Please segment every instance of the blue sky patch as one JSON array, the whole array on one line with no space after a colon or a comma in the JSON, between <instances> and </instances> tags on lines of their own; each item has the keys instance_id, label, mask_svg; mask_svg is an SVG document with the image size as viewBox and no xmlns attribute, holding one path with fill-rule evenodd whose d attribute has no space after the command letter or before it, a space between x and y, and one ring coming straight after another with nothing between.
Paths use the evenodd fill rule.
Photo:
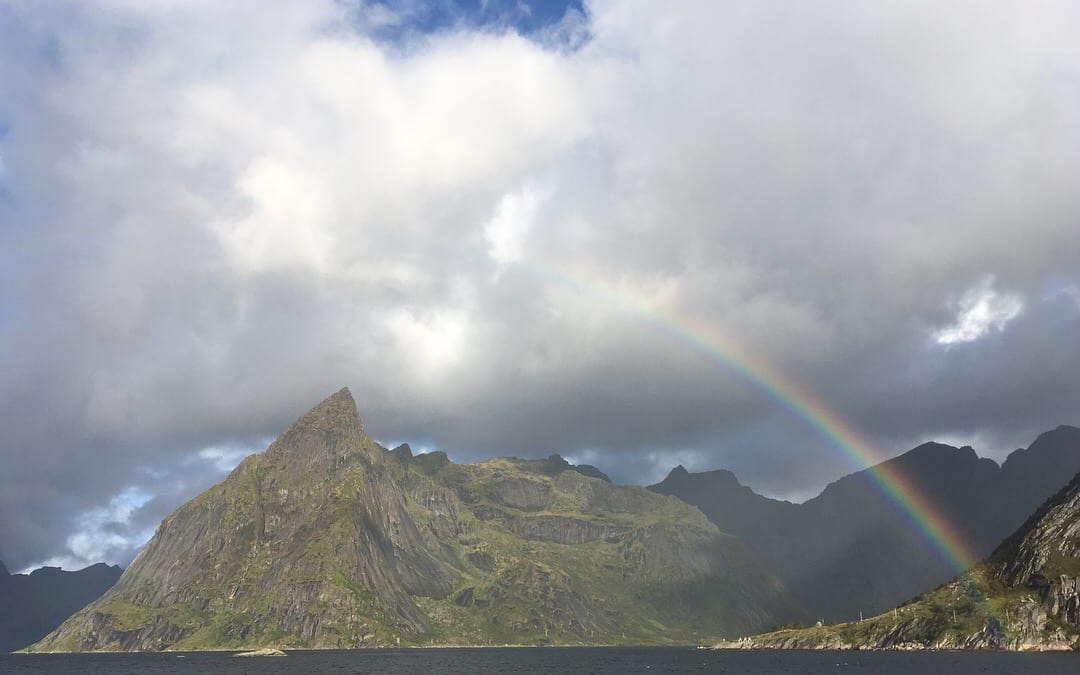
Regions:
<instances>
[{"instance_id":1,"label":"blue sky patch","mask_svg":"<svg viewBox=\"0 0 1080 675\"><path fill-rule=\"evenodd\" d=\"M414 35L425 35L462 27L485 30L512 30L524 36L532 36L559 24L569 11L585 14L582 0L434 0L429 2L406 0L374 0L357 7L357 11L370 17L382 10L389 21L374 24L372 33L377 39L400 42Z\"/></svg>"}]
</instances>

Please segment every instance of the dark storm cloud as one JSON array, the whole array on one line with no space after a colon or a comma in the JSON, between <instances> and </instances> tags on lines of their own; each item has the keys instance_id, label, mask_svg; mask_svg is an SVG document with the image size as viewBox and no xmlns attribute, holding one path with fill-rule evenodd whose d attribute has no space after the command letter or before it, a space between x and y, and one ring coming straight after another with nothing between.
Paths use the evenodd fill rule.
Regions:
<instances>
[{"instance_id":1,"label":"dark storm cloud","mask_svg":"<svg viewBox=\"0 0 1080 675\"><path fill-rule=\"evenodd\" d=\"M1070 378L1080 359L1075 176L1080 174L1078 19L1072 3L1000 4L730 3L591 3L587 41L570 50L560 35L455 28L390 46L363 33L404 19L389 6L305 2L265 13L256 2L219 6L105 1L9 5L0 11L0 362L0 558L14 568L41 561L125 560L155 522L324 396L348 384L374 437L438 447L461 459L557 452L599 465L621 481L653 481L679 462L694 470L725 467L769 494L804 496L852 467L829 443L725 362L720 335L771 364L891 455L929 438L978 443L997 454L1058 423L1079 423L1080 390ZM680 336L681 323L703 326L699 349Z\"/></svg>"}]
</instances>

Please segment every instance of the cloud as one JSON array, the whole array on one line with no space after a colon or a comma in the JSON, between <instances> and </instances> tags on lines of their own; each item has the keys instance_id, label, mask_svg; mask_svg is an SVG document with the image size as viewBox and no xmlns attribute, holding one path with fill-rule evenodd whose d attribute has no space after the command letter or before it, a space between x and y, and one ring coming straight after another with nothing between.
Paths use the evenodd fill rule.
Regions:
<instances>
[{"instance_id":1,"label":"cloud","mask_svg":"<svg viewBox=\"0 0 1080 675\"><path fill-rule=\"evenodd\" d=\"M79 569L103 560L114 560L125 555L133 548L141 546L149 539L153 530L131 532L132 517L136 510L151 499L151 495L135 487L130 487L123 490L109 501L107 506L89 509L78 516L78 531L68 536L66 541L67 553L27 566L26 573L40 566L54 566L69 569Z\"/></svg>"},{"instance_id":2,"label":"cloud","mask_svg":"<svg viewBox=\"0 0 1080 675\"><path fill-rule=\"evenodd\" d=\"M353 389L370 433L478 459L495 454L584 456L620 480L648 482L682 458L700 468L732 468L743 481L777 496L804 495L851 468L828 442L670 326L674 316L705 325L785 374L890 454L936 436L983 438L999 449L1026 443L1047 425L1074 422L1080 394L1065 375L1080 366L1073 301L1045 290L1078 286L1075 175L1080 174L1077 9L1070 3L1044 3L1019 13L986 3L821 4L594 2L525 29L525 19L429 23L408 16L409 4L304 2L266 12L260 3L102 2L6 5L0 12L0 115L5 173L0 201L0 360L0 557L14 567L93 550L69 541L81 520L132 487L153 497L132 514L131 537L215 479L239 451L258 451L309 406L345 384ZM926 336L960 337L994 334L944 349ZM130 557L112 544L101 555Z\"/></svg>"},{"instance_id":3,"label":"cloud","mask_svg":"<svg viewBox=\"0 0 1080 675\"><path fill-rule=\"evenodd\" d=\"M489 245L489 254L496 263L512 263L520 261L523 256L526 238L535 223L538 209L551 194L531 184L523 187L521 191L508 194L501 199L493 216L484 227L484 235Z\"/></svg>"},{"instance_id":4,"label":"cloud","mask_svg":"<svg viewBox=\"0 0 1080 675\"><path fill-rule=\"evenodd\" d=\"M1080 310L1080 287L1073 285L1066 285L1056 289L1043 299L1046 301L1053 301L1060 297L1066 298L1072 301L1075 305L1077 310Z\"/></svg>"},{"instance_id":5,"label":"cloud","mask_svg":"<svg viewBox=\"0 0 1080 675\"><path fill-rule=\"evenodd\" d=\"M197 457L201 460L209 460L218 472L225 473L229 472L239 464L241 460L253 453L249 447L210 447L197 451ZM152 468L147 471L153 476L159 478L163 478L168 475L157 474ZM268 447L272 440L267 438L265 443L260 443L259 447Z\"/></svg>"},{"instance_id":6,"label":"cloud","mask_svg":"<svg viewBox=\"0 0 1080 675\"><path fill-rule=\"evenodd\" d=\"M964 293L957 302L957 314L954 322L934 333L934 339L938 344L947 346L977 340L992 331L1002 331L1005 326L1019 315L1024 306L1023 298L1017 294L999 293L993 290L993 276L986 278L977 285Z\"/></svg>"}]
</instances>

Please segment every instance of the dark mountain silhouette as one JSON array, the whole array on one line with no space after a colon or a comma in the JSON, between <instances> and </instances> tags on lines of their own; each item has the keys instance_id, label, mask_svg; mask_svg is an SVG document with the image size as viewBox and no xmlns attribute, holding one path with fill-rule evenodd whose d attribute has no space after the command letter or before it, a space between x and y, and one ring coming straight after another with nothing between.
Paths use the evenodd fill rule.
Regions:
<instances>
[{"instance_id":1,"label":"dark mountain silhouette","mask_svg":"<svg viewBox=\"0 0 1080 675\"><path fill-rule=\"evenodd\" d=\"M872 619L796 630L785 630L724 643L719 646L743 648L856 649L937 649L1080 650L1080 472L1066 486L1045 502L985 560L957 578Z\"/></svg>"},{"instance_id":2,"label":"dark mountain silhouette","mask_svg":"<svg viewBox=\"0 0 1080 675\"><path fill-rule=\"evenodd\" d=\"M10 574L0 561L0 653L7 653L27 646L39 640L62 623L69 616L103 594L117 581L121 574L121 568L100 563L72 573L53 567L44 567L27 574Z\"/></svg>"},{"instance_id":3,"label":"dark mountain silhouette","mask_svg":"<svg viewBox=\"0 0 1080 675\"><path fill-rule=\"evenodd\" d=\"M808 611L830 622L874 615L955 576L958 571L923 537L911 516L885 495L868 470L846 476L827 486L820 495L799 505L759 496L725 470L692 474L679 466L651 490L675 496L700 508L721 530L739 536L782 581ZM1014 451L1000 467L991 460L978 457L973 449L928 442L883 464L917 489L935 511L954 527L978 555L987 555L1041 503L1080 469L1080 428L1063 426L1040 435L1029 448Z\"/></svg>"}]
</instances>

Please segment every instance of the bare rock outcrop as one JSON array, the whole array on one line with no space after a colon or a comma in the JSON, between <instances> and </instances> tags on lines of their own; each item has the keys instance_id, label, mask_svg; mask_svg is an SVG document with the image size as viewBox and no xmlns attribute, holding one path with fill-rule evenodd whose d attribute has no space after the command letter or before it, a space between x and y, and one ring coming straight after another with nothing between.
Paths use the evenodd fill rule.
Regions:
<instances>
[{"instance_id":1,"label":"bare rock outcrop","mask_svg":"<svg viewBox=\"0 0 1080 675\"><path fill-rule=\"evenodd\" d=\"M406 445L388 451L367 437L350 392L344 388L295 421L265 452L246 458L227 478L169 515L115 586L33 647L40 651L285 648L345 648L386 645L455 644L576 644L603 643L662 644L698 642L705 636L752 631L799 614L781 584L761 569L736 538L721 534L700 512L676 499L637 487L613 485L559 459L529 460L499 458L471 465L455 465L442 453L413 454Z\"/></svg>"}]
</instances>

